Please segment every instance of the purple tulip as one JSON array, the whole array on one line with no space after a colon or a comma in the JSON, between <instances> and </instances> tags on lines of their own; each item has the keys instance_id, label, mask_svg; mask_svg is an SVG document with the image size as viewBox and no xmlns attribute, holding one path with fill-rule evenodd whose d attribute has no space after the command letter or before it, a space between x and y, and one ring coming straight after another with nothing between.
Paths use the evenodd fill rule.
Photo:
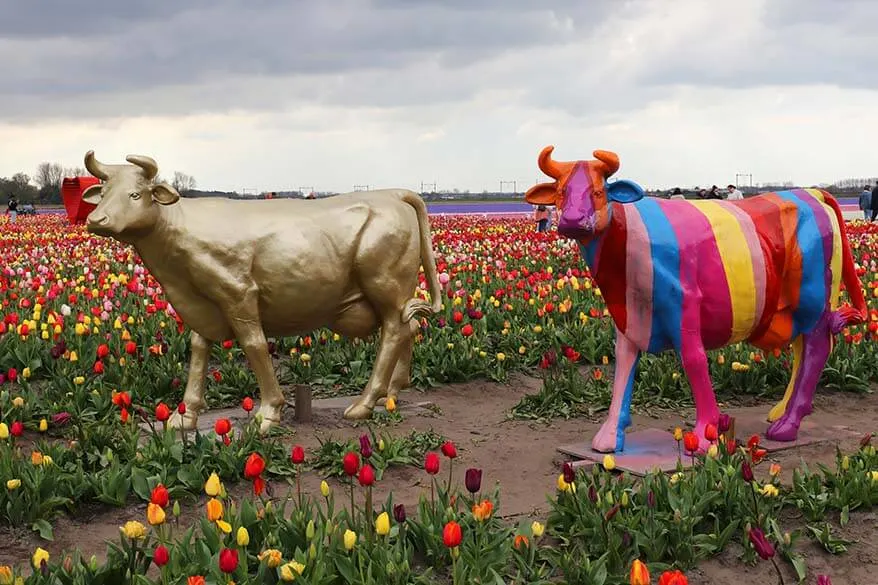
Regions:
<instances>
[{"instance_id":1,"label":"purple tulip","mask_svg":"<svg viewBox=\"0 0 878 585\"><path fill-rule=\"evenodd\" d=\"M654 492L651 490L649 490L647 496L647 504L649 508L655 508L656 504L656 498Z\"/></svg>"},{"instance_id":2,"label":"purple tulip","mask_svg":"<svg viewBox=\"0 0 878 585\"><path fill-rule=\"evenodd\" d=\"M574 483L576 478L576 474L575 470L570 462L564 462L562 469L564 480L567 484Z\"/></svg>"},{"instance_id":3,"label":"purple tulip","mask_svg":"<svg viewBox=\"0 0 878 585\"><path fill-rule=\"evenodd\" d=\"M718 429L720 433L728 432L731 426L731 417L727 414L720 414L718 421Z\"/></svg>"},{"instance_id":4,"label":"purple tulip","mask_svg":"<svg viewBox=\"0 0 878 585\"><path fill-rule=\"evenodd\" d=\"M817 585L832 585L831 582L830 576L826 575L818 575L817 580Z\"/></svg>"},{"instance_id":5,"label":"purple tulip","mask_svg":"<svg viewBox=\"0 0 878 585\"><path fill-rule=\"evenodd\" d=\"M741 473L742 477L747 483L751 483L754 479L754 475L751 467L748 462L744 461L741 467Z\"/></svg>"},{"instance_id":6,"label":"purple tulip","mask_svg":"<svg viewBox=\"0 0 878 585\"><path fill-rule=\"evenodd\" d=\"M368 435L364 434L359 438L360 444L360 453L364 459L368 459L372 456L373 452L371 443L370 439Z\"/></svg>"},{"instance_id":7,"label":"purple tulip","mask_svg":"<svg viewBox=\"0 0 878 585\"><path fill-rule=\"evenodd\" d=\"M771 559L775 555L775 550L773 546L766 537L763 531L759 528L751 528L748 534L750 541L759 557L765 560Z\"/></svg>"},{"instance_id":8,"label":"purple tulip","mask_svg":"<svg viewBox=\"0 0 878 585\"><path fill-rule=\"evenodd\" d=\"M393 509L394 520L395 519L397 523L401 524L405 523L406 519L406 510L404 504L396 504Z\"/></svg>"},{"instance_id":9,"label":"purple tulip","mask_svg":"<svg viewBox=\"0 0 878 585\"><path fill-rule=\"evenodd\" d=\"M471 494L475 494L479 492L481 488L482 474L482 470L480 469L471 468L466 470L465 475L465 484L467 491Z\"/></svg>"},{"instance_id":10,"label":"purple tulip","mask_svg":"<svg viewBox=\"0 0 878 585\"><path fill-rule=\"evenodd\" d=\"M58 427L63 426L69 423L71 419L71 415L65 411L56 414L52 416L52 425Z\"/></svg>"}]
</instances>

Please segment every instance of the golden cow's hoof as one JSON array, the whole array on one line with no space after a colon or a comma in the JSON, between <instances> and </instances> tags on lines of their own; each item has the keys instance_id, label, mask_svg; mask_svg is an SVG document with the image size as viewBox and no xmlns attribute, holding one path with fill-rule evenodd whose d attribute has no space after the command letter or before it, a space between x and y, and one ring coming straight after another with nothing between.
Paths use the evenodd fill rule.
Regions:
<instances>
[{"instance_id":1,"label":"golden cow's hoof","mask_svg":"<svg viewBox=\"0 0 878 585\"><path fill-rule=\"evenodd\" d=\"M282 406L274 406L267 404L263 404L258 411L257 416L261 421L260 424L260 434L267 434L270 430L272 428L280 423Z\"/></svg>"},{"instance_id":2,"label":"golden cow's hoof","mask_svg":"<svg viewBox=\"0 0 878 585\"><path fill-rule=\"evenodd\" d=\"M371 418L373 410L373 408L362 402L355 402L346 409L344 413L344 418L348 420L366 420Z\"/></svg>"},{"instance_id":3,"label":"golden cow's hoof","mask_svg":"<svg viewBox=\"0 0 878 585\"><path fill-rule=\"evenodd\" d=\"M169 427L176 429L181 429L187 431L192 431L197 428L198 416L194 409L187 409L186 414L182 415L176 412L172 414L168 422Z\"/></svg>"}]
</instances>

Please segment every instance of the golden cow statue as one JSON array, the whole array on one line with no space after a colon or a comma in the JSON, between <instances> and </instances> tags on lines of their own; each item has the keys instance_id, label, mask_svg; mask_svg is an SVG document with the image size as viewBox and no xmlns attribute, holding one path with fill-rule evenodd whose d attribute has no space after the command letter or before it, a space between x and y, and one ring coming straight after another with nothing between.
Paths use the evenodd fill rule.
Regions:
<instances>
[{"instance_id":1,"label":"golden cow statue","mask_svg":"<svg viewBox=\"0 0 878 585\"><path fill-rule=\"evenodd\" d=\"M104 183L88 188L82 198L98 205L87 218L87 231L133 245L182 320L191 330L191 360L184 400L187 414L171 419L172 426L195 429L198 415L206 408L204 389L211 343L236 337L256 375L261 394L261 429L263 433L280 420L284 397L274 373L266 338L301 334L325 326L342 335L364 338L380 327L380 343L371 377L361 396L345 410L345 419L368 419L378 401L409 385L414 333L418 328L418 318L441 310L441 290L436 269L426 205L416 193L404 189L349 193L314 201L283 200L247 201L217 198L183 199L171 185L153 182L159 170L154 159L133 154L125 159L131 164L112 165L100 163L90 150L85 157L85 168ZM429 286L431 303L414 297L421 263Z\"/></svg>"}]
</instances>

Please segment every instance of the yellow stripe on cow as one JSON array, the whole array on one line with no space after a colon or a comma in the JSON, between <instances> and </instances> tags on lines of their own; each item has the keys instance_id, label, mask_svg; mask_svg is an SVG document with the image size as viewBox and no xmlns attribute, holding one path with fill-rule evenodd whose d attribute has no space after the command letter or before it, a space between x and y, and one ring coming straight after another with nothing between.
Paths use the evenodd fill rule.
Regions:
<instances>
[{"instance_id":1,"label":"yellow stripe on cow","mask_svg":"<svg viewBox=\"0 0 878 585\"><path fill-rule=\"evenodd\" d=\"M821 207L827 214L832 230L832 254L830 264L830 268L832 275L831 289L829 292L830 309L834 311L838 308L840 296L840 291L842 276L842 249L841 234L837 218L834 210L824 203L825 200L823 192L817 189L806 189L806 191L822 203Z\"/></svg>"},{"instance_id":2,"label":"yellow stripe on cow","mask_svg":"<svg viewBox=\"0 0 878 585\"><path fill-rule=\"evenodd\" d=\"M725 203L709 201L691 201L699 209L711 224L728 283L732 308L732 333L728 343L734 343L746 339L755 327L758 317L756 313L756 295L753 262L747 240L738 217L725 208Z\"/></svg>"}]
</instances>

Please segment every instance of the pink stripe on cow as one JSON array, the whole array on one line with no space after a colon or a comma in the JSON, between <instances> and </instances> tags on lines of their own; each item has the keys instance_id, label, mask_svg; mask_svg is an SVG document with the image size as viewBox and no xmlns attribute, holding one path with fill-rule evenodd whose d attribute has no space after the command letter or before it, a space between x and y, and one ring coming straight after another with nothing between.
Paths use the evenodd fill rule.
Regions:
<instances>
[{"instance_id":1,"label":"pink stripe on cow","mask_svg":"<svg viewBox=\"0 0 878 585\"><path fill-rule=\"evenodd\" d=\"M652 332L652 319L653 275L652 254L642 252L649 249L650 241L646 227L635 205L623 205L616 208L624 211L627 225L626 252L627 257L626 266L626 309L628 325L626 335L638 348L644 351L648 349ZM630 259L636 257L640 260L636 263Z\"/></svg>"},{"instance_id":2,"label":"pink stripe on cow","mask_svg":"<svg viewBox=\"0 0 878 585\"><path fill-rule=\"evenodd\" d=\"M754 281L756 300L756 321L754 327L758 324L759 318L765 309L767 278L765 258L756 227L750 215L731 202L721 202L724 208L736 216L739 222L749 249L754 273Z\"/></svg>"},{"instance_id":3,"label":"pink stripe on cow","mask_svg":"<svg viewBox=\"0 0 878 585\"><path fill-rule=\"evenodd\" d=\"M731 333L733 321L731 297L721 255L717 245L713 226L706 216L694 205L687 201L659 201L677 237L680 259L680 281L683 292L682 322L684 329L693 327L705 348L712 348L724 345ZM685 330L681 332L682 351L686 349L688 334Z\"/></svg>"}]
</instances>

